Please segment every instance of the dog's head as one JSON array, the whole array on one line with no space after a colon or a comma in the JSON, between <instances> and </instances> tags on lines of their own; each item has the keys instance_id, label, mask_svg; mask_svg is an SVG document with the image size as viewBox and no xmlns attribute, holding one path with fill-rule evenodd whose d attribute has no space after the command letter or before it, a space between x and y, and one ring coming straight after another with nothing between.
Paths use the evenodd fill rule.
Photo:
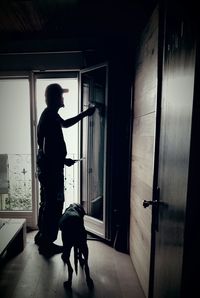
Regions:
<instances>
[{"instance_id":1,"label":"dog's head","mask_svg":"<svg viewBox=\"0 0 200 298\"><path fill-rule=\"evenodd\" d=\"M71 208L75 210L80 216L82 218L83 218L85 214L86 214L84 209L82 205L78 203L72 203L74 204L70 204L70 206L65 210L67 210Z\"/></svg>"}]
</instances>

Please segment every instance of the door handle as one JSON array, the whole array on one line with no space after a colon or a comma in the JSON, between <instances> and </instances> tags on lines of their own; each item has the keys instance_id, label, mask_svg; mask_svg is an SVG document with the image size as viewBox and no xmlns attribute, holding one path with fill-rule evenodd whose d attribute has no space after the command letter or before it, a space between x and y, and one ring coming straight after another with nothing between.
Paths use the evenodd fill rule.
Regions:
<instances>
[{"instance_id":1,"label":"door handle","mask_svg":"<svg viewBox=\"0 0 200 298\"><path fill-rule=\"evenodd\" d=\"M143 202L143 207L146 208L150 206L155 207L153 208L152 209L152 222L153 230L157 231L158 233L159 219L159 209L160 205L164 205L164 203L160 202L160 189L161 188L157 187L154 193L154 199L149 201L145 200Z\"/></svg>"},{"instance_id":2,"label":"door handle","mask_svg":"<svg viewBox=\"0 0 200 298\"><path fill-rule=\"evenodd\" d=\"M150 205L153 206L158 206L159 203L158 200L153 200L149 201L145 200L143 202L143 207L146 208L150 206Z\"/></svg>"},{"instance_id":3,"label":"door handle","mask_svg":"<svg viewBox=\"0 0 200 298\"><path fill-rule=\"evenodd\" d=\"M158 220L159 214L158 216L159 208L159 201L157 200L148 200L150 201L144 200L143 203L143 207L146 208L150 206L154 207L152 209L152 224L154 228L154 230L158 232Z\"/></svg>"}]
</instances>

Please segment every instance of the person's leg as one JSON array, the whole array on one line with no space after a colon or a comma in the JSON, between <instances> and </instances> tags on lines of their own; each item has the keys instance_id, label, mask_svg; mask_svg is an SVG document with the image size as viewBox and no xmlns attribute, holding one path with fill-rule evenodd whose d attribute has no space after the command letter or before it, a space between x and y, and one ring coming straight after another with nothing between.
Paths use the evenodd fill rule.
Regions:
<instances>
[{"instance_id":1,"label":"person's leg","mask_svg":"<svg viewBox=\"0 0 200 298\"><path fill-rule=\"evenodd\" d=\"M62 207L63 203L49 201L51 202L45 202L44 205L42 220L41 239L39 247L39 252L42 254L52 254L61 253L63 250L63 246L60 246L53 243L57 238L58 230L58 224L60 217L62 214Z\"/></svg>"},{"instance_id":2,"label":"person's leg","mask_svg":"<svg viewBox=\"0 0 200 298\"><path fill-rule=\"evenodd\" d=\"M55 193L56 203L54 221L54 225L52 225L52 239L54 242L57 238L58 233L59 229L59 222L61 218L63 210L64 198L64 176L63 171L56 173L56 178Z\"/></svg>"},{"instance_id":3,"label":"person's leg","mask_svg":"<svg viewBox=\"0 0 200 298\"><path fill-rule=\"evenodd\" d=\"M38 232L35 236L34 241L35 239L35 244L40 245L41 239L42 241L42 235L43 217L44 207L46 187L48 187L48 179L49 179L48 175L44 169L42 171L39 165L38 166L38 180L40 184L40 204L38 216ZM37 164L38 162L38 158L39 158L41 162L42 158L41 156L41 152L39 152L37 158Z\"/></svg>"},{"instance_id":4,"label":"person's leg","mask_svg":"<svg viewBox=\"0 0 200 298\"><path fill-rule=\"evenodd\" d=\"M50 254L61 253L64 248L53 243L57 238L58 233L59 229L59 221L62 215L64 194L64 181L63 177L55 173L49 177L48 182L43 188L44 198L41 220L40 224L41 224L40 230L41 232L41 239L40 243L39 252L43 254Z\"/></svg>"},{"instance_id":5,"label":"person's leg","mask_svg":"<svg viewBox=\"0 0 200 298\"><path fill-rule=\"evenodd\" d=\"M42 226L44 206L44 187L41 182L40 185L40 204L38 216L38 231L34 238L35 244L40 245L40 243L42 235Z\"/></svg>"}]
</instances>

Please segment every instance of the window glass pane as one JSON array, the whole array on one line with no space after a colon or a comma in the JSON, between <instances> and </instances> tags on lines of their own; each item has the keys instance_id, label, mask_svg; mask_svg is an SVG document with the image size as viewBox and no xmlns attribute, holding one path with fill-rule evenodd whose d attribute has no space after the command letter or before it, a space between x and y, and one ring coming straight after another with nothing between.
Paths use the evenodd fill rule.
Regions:
<instances>
[{"instance_id":1,"label":"window glass pane","mask_svg":"<svg viewBox=\"0 0 200 298\"><path fill-rule=\"evenodd\" d=\"M91 103L96 105L95 113L90 117L83 120L83 138L82 142L83 150L83 156L87 158L83 161L82 175L82 203L88 215L99 220L103 221L104 195L105 167L105 139L106 133L105 129L106 125L105 103L106 97L105 98L106 83L106 67L95 69L82 74L82 93L83 107Z\"/></svg>"},{"instance_id":2,"label":"window glass pane","mask_svg":"<svg viewBox=\"0 0 200 298\"><path fill-rule=\"evenodd\" d=\"M4 80L0 80L0 210L11 211L32 211L32 183L31 174L32 170L31 165L31 145L30 122L30 102L29 83L28 79L8 79Z\"/></svg>"}]
</instances>

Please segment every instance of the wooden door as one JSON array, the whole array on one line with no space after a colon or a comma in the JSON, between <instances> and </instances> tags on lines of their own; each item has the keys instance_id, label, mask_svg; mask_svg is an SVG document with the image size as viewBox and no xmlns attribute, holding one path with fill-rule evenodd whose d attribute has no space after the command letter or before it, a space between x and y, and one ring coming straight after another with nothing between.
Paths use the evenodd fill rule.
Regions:
<instances>
[{"instance_id":1,"label":"wooden door","mask_svg":"<svg viewBox=\"0 0 200 298\"><path fill-rule=\"evenodd\" d=\"M191 126L193 102L195 58L195 45L190 16L187 10L183 6L173 2L173 5L165 7L165 31L163 71L161 107L160 142L159 149L158 182L159 196L155 197L153 205L154 211L158 210L158 224L153 231L155 239L155 246L152 251L154 259L151 274L154 274L154 281L150 287L149 297L160 298L180 298L180 294L182 270L185 217L187 194L189 163L191 132ZM159 199L157 205L155 199Z\"/></svg>"},{"instance_id":2,"label":"wooden door","mask_svg":"<svg viewBox=\"0 0 200 298\"><path fill-rule=\"evenodd\" d=\"M149 283L150 254L151 248L151 231L152 213L151 208L143 209L143 200L152 200L154 170L155 138L157 89L157 77L158 35L158 9L156 8L149 20L143 32L138 49L134 90L134 107L132 141L132 173L131 177L130 222L130 255L146 297L148 297Z\"/></svg>"}]
</instances>

